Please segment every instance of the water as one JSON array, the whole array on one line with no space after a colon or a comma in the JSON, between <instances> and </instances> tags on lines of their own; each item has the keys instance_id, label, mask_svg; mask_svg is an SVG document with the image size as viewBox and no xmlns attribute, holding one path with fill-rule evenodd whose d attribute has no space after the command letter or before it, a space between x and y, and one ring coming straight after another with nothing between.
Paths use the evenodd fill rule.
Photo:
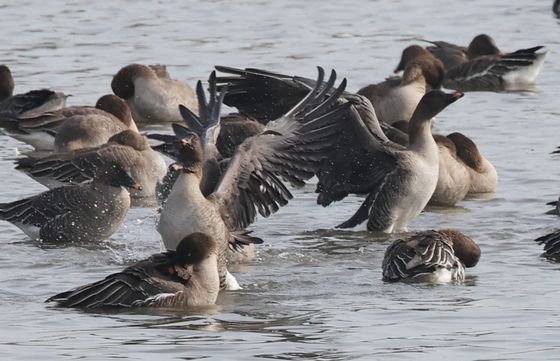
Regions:
<instances>
[{"instance_id":1,"label":"water","mask_svg":"<svg viewBox=\"0 0 560 361\"><path fill-rule=\"evenodd\" d=\"M220 294L217 308L187 314L154 312L93 313L53 308L42 302L53 294L95 280L160 250L159 238L154 229L155 210L133 208L121 230L104 243L87 246L46 247L29 240L11 224L0 222L0 358L4 360L67 359L126 359L299 360L442 359L513 360L558 358L560 265L540 257L541 248L531 240L560 225L558 218L546 215L544 203L558 197L557 167L560 161L549 154L560 142L557 137L560 118L558 103L560 23L551 13L551 1L498 0L461 2L435 1L421 3L389 0L335 2L282 0L277 2L235 1L196 2L190 1L128 2L116 0L102 5L79 1L52 4L22 1L0 7L3 23L3 41L0 45L0 61L12 67L18 92L47 86L73 94L70 104L90 104L110 89L111 76L126 63L165 63L173 77L191 82L206 78L213 65L249 66L314 77L316 64L333 69L349 80L349 91L383 79L396 66L400 52L414 38L440 39L464 43L480 32L492 34L505 51L542 44L551 49L535 93L471 93L447 109L437 120L436 131L446 134L457 130L471 136L500 173L498 190L492 199L463 201L456 208L425 211L410 227L413 231L455 226L479 242L483 252L479 266L468 270L467 284L440 286L381 283L381 258L390 240L371 236L362 227L351 231L333 230L333 226L353 214L361 200L354 196L324 210L314 204L313 184L295 192L295 200L270 219L261 219L251 228L266 241L254 264L232 268L245 290ZM0 175L3 182L0 201L14 200L45 189L13 168L13 158L30 148L5 136L0 136Z\"/></svg>"}]
</instances>

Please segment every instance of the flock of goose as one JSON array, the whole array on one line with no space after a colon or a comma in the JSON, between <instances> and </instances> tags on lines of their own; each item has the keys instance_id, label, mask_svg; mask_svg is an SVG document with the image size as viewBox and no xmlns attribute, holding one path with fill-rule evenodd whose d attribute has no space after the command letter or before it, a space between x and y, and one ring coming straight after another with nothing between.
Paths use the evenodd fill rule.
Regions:
<instances>
[{"instance_id":1,"label":"flock of goose","mask_svg":"<svg viewBox=\"0 0 560 361\"><path fill-rule=\"evenodd\" d=\"M31 154L17 160L17 168L51 189L40 194L0 205L0 219L11 222L31 238L47 242L95 242L109 237L123 222L130 206L161 206L157 229L167 252L154 255L104 279L55 295L47 300L65 307L194 307L214 304L219 291L241 288L233 275L228 272L228 263L250 262L261 239L247 229L259 215L268 217L293 198L288 185L301 188L309 178L317 176L317 204L327 207L351 194L366 196L354 215L336 227L350 228L367 221L367 230L378 232L403 232L428 204L451 206L472 194L494 192L498 181L497 172L468 136L457 132L447 135L432 134L433 117L465 95L461 91L494 91L518 89L534 82L547 55L541 46L509 52L502 52L489 35L477 35L466 47L439 41L425 41L429 46L412 45L404 49L393 76L352 93L346 91L347 79L338 82L335 70L328 74L319 66L316 80L257 69L241 69L219 66L210 74L207 91L199 80L195 90L170 77L165 66L130 64L115 73L111 85L114 94L102 96L94 106L66 106L66 95L46 89L13 95L14 82L8 67L0 66L0 126L4 133L50 154L39 156ZM435 282L462 282L467 268L476 266L482 252L474 240L454 229L420 231L393 243L387 250L382 264L384 281L409 280ZM170 123L174 134L140 134L137 125ZM547 254L560 254L560 232L539 238ZM221 103L237 108L238 113L221 115ZM169 167L162 154L174 161ZM456 90L447 94L441 87Z\"/></svg>"}]
</instances>

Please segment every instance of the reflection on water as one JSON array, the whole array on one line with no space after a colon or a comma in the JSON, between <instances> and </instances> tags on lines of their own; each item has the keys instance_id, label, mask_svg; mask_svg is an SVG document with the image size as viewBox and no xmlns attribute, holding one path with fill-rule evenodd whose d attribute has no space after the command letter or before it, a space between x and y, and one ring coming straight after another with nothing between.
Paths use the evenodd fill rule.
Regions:
<instances>
[{"instance_id":1,"label":"reflection on water","mask_svg":"<svg viewBox=\"0 0 560 361\"><path fill-rule=\"evenodd\" d=\"M260 219L251 229L265 241L254 264L231 266L244 290L220 294L217 307L203 310L148 310L89 312L56 308L43 303L51 295L101 278L162 249L155 227L156 212L149 208L133 208L120 231L106 241L95 244L50 245L29 241L18 229L5 222L0 223L1 314L0 353L3 359L51 359L74 358L99 359L199 359L360 360L383 359L556 359L560 348L557 335L560 330L557 301L560 297L560 263L540 256L543 250L531 240L560 225L559 217L546 215L544 203L558 197L557 161L548 154L558 145L558 118L557 84L560 80L558 21L551 16L549 1L488 1L454 2L437 0L412 7L408 3L383 0L372 2L301 2L290 0L271 2L179 2L172 0L132 3L118 0L95 8L80 0L44 5L27 0L0 6L5 31L0 50L2 61L13 69L17 93L46 86L72 94L69 105L93 104L100 95L110 92L110 77L126 63L166 63L172 77L193 83L206 77L214 64L257 67L314 78L317 65L336 69L340 77L347 77L350 92L389 76L403 48L420 38L445 40L463 44L481 31L493 35L501 48L510 50L545 44L550 51L536 89L518 92L471 92L438 118L433 130L444 134L459 131L472 138L484 155L496 165L500 178L497 193L467 200L451 208L431 207L409 226L411 231L444 228L458 228L481 244L482 258L476 268L469 269L463 285L394 284L381 282L381 262L388 243L407 234L389 235L366 232L364 224L350 231L333 228L354 213L364 198L352 196L325 209L315 204L314 184L294 191L294 199L270 219ZM0 201L5 202L41 192L46 188L13 169L13 159L30 148L8 137L0 135L0 175L4 183ZM170 131L165 125L146 126L151 131Z\"/></svg>"}]
</instances>

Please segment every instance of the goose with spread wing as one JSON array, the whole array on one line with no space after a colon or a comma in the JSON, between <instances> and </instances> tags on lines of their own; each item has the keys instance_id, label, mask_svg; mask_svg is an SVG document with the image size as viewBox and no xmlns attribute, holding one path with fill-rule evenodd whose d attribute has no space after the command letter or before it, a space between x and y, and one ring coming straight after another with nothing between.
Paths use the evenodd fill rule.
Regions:
<instances>
[{"instance_id":1,"label":"goose with spread wing","mask_svg":"<svg viewBox=\"0 0 560 361\"><path fill-rule=\"evenodd\" d=\"M219 279L217 269L217 249L216 242L206 235L201 233L193 233L183 238L178 244L176 250L153 255L103 279L50 297L46 302L56 302L58 306L93 309L102 308L161 307L166 308L187 308L211 305L215 303L219 290Z\"/></svg>"},{"instance_id":2,"label":"goose with spread wing","mask_svg":"<svg viewBox=\"0 0 560 361\"><path fill-rule=\"evenodd\" d=\"M463 96L462 92L449 94L435 90L427 93L420 101L409 123L409 145L405 147L382 138L376 137L367 131L359 113L355 110L350 125L354 128L355 134L360 135L360 141L368 151L364 154L351 160L345 166L341 163L337 165L338 169L343 169L354 176L358 174L363 177L362 190L367 190L368 195L358 210L350 219L337 227L344 228L353 227L368 219L367 230L391 233L405 230L408 225L424 208L432 196L437 185L439 174L439 150L431 132L431 119L443 109ZM335 183L330 175L331 171L337 168L332 168L323 174L318 172L320 191L339 188L348 189L344 186L339 187L340 177L335 177Z\"/></svg>"},{"instance_id":3,"label":"goose with spread wing","mask_svg":"<svg viewBox=\"0 0 560 361\"><path fill-rule=\"evenodd\" d=\"M114 163L118 164L143 186L140 190L132 189L130 192L133 205L140 205L147 206L154 205L156 200L156 190L166 174L167 168L165 161L160 154L151 148L146 138L137 132L130 130L125 130L111 137L107 143L98 147L86 148L70 152L58 153L40 158L29 156L17 160L17 168L23 171L44 185L50 188L58 187L67 184L79 184L94 179L107 163Z\"/></svg>"},{"instance_id":4,"label":"goose with spread wing","mask_svg":"<svg viewBox=\"0 0 560 361\"><path fill-rule=\"evenodd\" d=\"M225 287L226 263L228 244L245 241L237 236L256 219L257 214L267 217L289 202L292 196L280 178L295 186L302 186L306 180L312 177L324 159L338 131L337 120L340 114L347 111L349 103L331 107L345 88L346 80L342 81L338 88L334 88L336 73L332 73L328 81L324 82L324 71L319 67L319 75L315 87L288 112L277 119L269 122L262 133L247 139L237 148L215 189L207 197L201 192L200 185L203 174L205 142L213 137L202 137L195 131L174 124L174 129L178 136L178 158L181 168L180 174L169 194L169 198L162 208L158 228L167 249L174 249L185 234L196 232L205 232L218 242L221 287ZM182 111L191 129L196 129L199 121L193 113L182 107ZM207 112L214 115L213 124L219 125L219 110L214 109L221 101L222 94ZM210 84L210 89L216 89L216 84Z\"/></svg>"},{"instance_id":5,"label":"goose with spread wing","mask_svg":"<svg viewBox=\"0 0 560 361\"><path fill-rule=\"evenodd\" d=\"M318 203L325 206L344 198L349 194L369 194L362 206L354 217L339 226L344 227L353 227L369 218L368 230L391 232L403 230L422 210L432 195L437 184L439 164L438 149L431 133L431 119L447 106L461 97L462 93L447 94L440 91L430 91L421 99L412 116L409 126L409 147L391 142L383 132L388 126L378 120L370 101L361 96L343 92L341 97L352 104L338 119L344 126L328 158L323 161L317 175L319 182L317 186ZM217 78L220 84L229 86L230 91L223 100L225 104L237 107L240 112L258 119L268 120L273 115L281 112L283 107L297 102L304 91L314 84L312 80L294 76L289 76L256 69L243 70L224 67L217 67L221 71L232 75Z\"/></svg>"}]
</instances>

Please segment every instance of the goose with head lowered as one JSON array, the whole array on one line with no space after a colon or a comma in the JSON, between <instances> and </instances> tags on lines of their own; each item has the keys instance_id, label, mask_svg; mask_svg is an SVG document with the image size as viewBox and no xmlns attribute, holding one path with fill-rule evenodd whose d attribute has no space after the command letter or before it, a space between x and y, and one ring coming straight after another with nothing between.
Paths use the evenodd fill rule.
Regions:
<instances>
[{"instance_id":1,"label":"goose with head lowered","mask_svg":"<svg viewBox=\"0 0 560 361\"><path fill-rule=\"evenodd\" d=\"M185 234L196 232L205 232L217 242L221 287L226 287L225 280L227 272L227 246L236 242L249 243L244 229L254 221L258 213L265 217L275 212L293 197L280 178L295 186L304 186L304 181L312 177L326 156L339 129L337 121L340 114L347 111L350 103L332 107L344 89L345 81L337 88L333 88L337 76L333 71L328 81L323 82L324 72L320 67L317 84L303 99L284 115L268 123L263 132L247 139L237 147L215 189L206 197L201 191L200 185L203 175L204 153L206 138L201 138L196 132L175 124L174 129L179 139L176 143L181 173L170 191L168 199L162 207L158 230L167 249L174 249ZM182 107L182 111L189 125L199 122L193 113ZM217 115L212 124L219 124ZM210 84L210 89L216 89L215 84ZM215 101L213 106L219 106L220 101ZM211 114L220 114L212 109Z\"/></svg>"},{"instance_id":2,"label":"goose with head lowered","mask_svg":"<svg viewBox=\"0 0 560 361\"><path fill-rule=\"evenodd\" d=\"M164 65L149 66L138 64L129 64L118 71L114 76L111 85L114 94L125 100L132 112L134 119L138 122L144 124L172 122L182 122L182 117L179 111L179 105L185 106L194 112L199 112L194 90L185 83L171 78Z\"/></svg>"},{"instance_id":3,"label":"goose with head lowered","mask_svg":"<svg viewBox=\"0 0 560 361\"><path fill-rule=\"evenodd\" d=\"M178 244L176 250L153 255L149 258L138 262L117 273L112 274L101 280L50 297L46 302L56 302L58 306L90 309L107 308L155 307L164 308L188 308L212 305L215 303L219 289L219 278L217 268L217 247L216 242L206 235L201 233L193 233L183 238Z\"/></svg>"},{"instance_id":4,"label":"goose with head lowered","mask_svg":"<svg viewBox=\"0 0 560 361\"><path fill-rule=\"evenodd\" d=\"M53 150L57 152L65 152L88 147L98 146L107 142L111 136L128 129L138 131L129 108L123 100L113 95L104 95L98 99L95 107L87 106L75 106L63 108L59 110L47 112L35 112L13 118L8 121L2 122L2 126L10 136L27 143L40 150Z\"/></svg>"},{"instance_id":5,"label":"goose with head lowered","mask_svg":"<svg viewBox=\"0 0 560 361\"><path fill-rule=\"evenodd\" d=\"M465 267L474 267L478 263L481 253L480 247L469 237L457 230L451 229L445 229L437 231L433 230L416 233L405 239L399 239L395 241L387 248L382 264L383 280L389 282L393 282L401 280L416 281L421 281L433 283L463 282L465 277Z\"/></svg>"}]
</instances>

